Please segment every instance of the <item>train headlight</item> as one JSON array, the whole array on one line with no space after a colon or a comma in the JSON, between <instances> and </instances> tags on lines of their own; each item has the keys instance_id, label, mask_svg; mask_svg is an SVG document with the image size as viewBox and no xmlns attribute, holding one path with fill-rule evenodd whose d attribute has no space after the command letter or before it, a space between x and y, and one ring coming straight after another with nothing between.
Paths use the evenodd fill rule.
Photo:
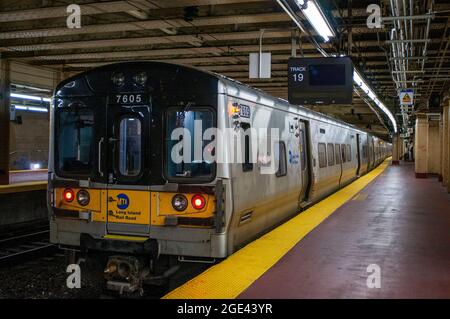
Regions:
<instances>
[{"instance_id":1,"label":"train headlight","mask_svg":"<svg viewBox=\"0 0 450 319\"><path fill-rule=\"evenodd\" d=\"M65 189L63 193L63 197L66 202L72 202L74 198L74 193L72 189L68 188L66 189Z\"/></svg>"},{"instance_id":2,"label":"train headlight","mask_svg":"<svg viewBox=\"0 0 450 319\"><path fill-rule=\"evenodd\" d=\"M188 204L188 200L187 199L184 195L180 194L177 194L173 196L172 201L172 205L175 210L179 211L183 211L187 208Z\"/></svg>"},{"instance_id":3,"label":"train headlight","mask_svg":"<svg viewBox=\"0 0 450 319\"><path fill-rule=\"evenodd\" d=\"M85 190L81 190L77 192L77 201L81 206L85 206L89 204L90 200L90 196L88 192Z\"/></svg>"},{"instance_id":4,"label":"train headlight","mask_svg":"<svg viewBox=\"0 0 450 319\"><path fill-rule=\"evenodd\" d=\"M134 82L139 85L144 86L147 81L147 73L145 72L142 72L135 74L133 77Z\"/></svg>"},{"instance_id":5,"label":"train headlight","mask_svg":"<svg viewBox=\"0 0 450 319\"><path fill-rule=\"evenodd\" d=\"M119 72L120 73L115 73L111 78L112 82L117 86L120 87L124 85L125 83L125 77L123 73Z\"/></svg>"},{"instance_id":6,"label":"train headlight","mask_svg":"<svg viewBox=\"0 0 450 319\"><path fill-rule=\"evenodd\" d=\"M205 199L202 195L197 194L192 197L191 202L192 205L195 209L200 210L204 208L206 204L206 200Z\"/></svg>"}]
</instances>

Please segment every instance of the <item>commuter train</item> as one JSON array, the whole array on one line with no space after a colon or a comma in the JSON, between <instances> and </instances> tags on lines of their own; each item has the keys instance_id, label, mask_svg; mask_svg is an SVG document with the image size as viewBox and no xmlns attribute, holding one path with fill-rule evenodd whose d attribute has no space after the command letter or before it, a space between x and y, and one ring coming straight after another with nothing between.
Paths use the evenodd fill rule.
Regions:
<instances>
[{"instance_id":1,"label":"commuter train","mask_svg":"<svg viewBox=\"0 0 450 319\"><path fill-rule=\"evenodd\" d=\"M359 129L325 115L271 96L223 76L180 65L158 62L146 61L112 64L93 69L65 80L56 87L52 101L48 201L52 242L72 253L76 252L92 258L103 256L105 282L108 289L123 293L140 291L145 284L156 282L171 275L183 261L212 262L225 258L242 246L305 208L337 190L381 163L391 152L391 144ZM173 133L180 128L184 134Z\"/></svg>"}]
</instances>

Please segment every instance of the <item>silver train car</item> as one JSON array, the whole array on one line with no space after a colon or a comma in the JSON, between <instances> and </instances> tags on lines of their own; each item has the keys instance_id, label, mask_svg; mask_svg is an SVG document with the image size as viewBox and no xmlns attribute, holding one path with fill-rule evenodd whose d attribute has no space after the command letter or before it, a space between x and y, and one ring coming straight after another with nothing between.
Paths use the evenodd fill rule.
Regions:
<instances>
[{"instance_id":1,"label":"silver train car","mask_svg":"<svg viewBox=\"0 0 450 319\"><path fill-rule=\"evenodd\" d=\"M180 65L149 61L113 64L93 69L63 81L55 90L51 108L51 139L50 143L48 203L51 229L51 242L59 245L72 255L81 254L91 259L100 256L105 270L105 281L108 289L124 292L133 292L171 273L180 261L198 261L209 262L225 258L244 245L280 223L371 170L391 154L391 144L354 127L324 115L270 96L260 91L219 75ZM203 157L207 149L216 158L210 161ZM198 131L205 138L195 144ZM183 160L174 160L174 148ZM178 129L182 129L188 134L173 134ZM191 161L194 153L201 156Z\"/></svg>"}]
</instances>

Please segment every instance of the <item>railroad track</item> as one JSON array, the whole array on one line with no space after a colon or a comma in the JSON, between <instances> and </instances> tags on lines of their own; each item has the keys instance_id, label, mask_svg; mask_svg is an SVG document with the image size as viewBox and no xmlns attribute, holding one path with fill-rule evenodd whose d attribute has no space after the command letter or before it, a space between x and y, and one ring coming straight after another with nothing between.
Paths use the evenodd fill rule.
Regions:
<instances>
[{"instance_id":1,"label":"railroad track","mask_svg":"<svg viewBox=\"0 0 450 319\"><path fill-rule=\"evenodd\" d=\"M43 252L56 247L49 242L49 232L48 228L43 230L35 230L31 232L15 235L5 238L0 238L0 264L1 264L22 258L26 256L34 256L39 253Z\"/></svg>"}]
</instances>

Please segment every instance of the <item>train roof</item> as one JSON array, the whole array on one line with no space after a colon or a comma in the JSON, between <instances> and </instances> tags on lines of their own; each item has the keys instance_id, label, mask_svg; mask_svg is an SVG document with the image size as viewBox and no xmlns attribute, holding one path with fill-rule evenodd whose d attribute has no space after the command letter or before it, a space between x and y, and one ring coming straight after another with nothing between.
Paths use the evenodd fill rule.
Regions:
<instances>
[{"instance_id":1,"label":"train roof","mask_svg":"<svg viewBox=\"0 0 450 319\"><path fill-rule=\"evenodd\" d=\"M186 71L197 73L197 76L205 76L223 83L227 89L227 94L252 102L273 107L284 107L287 111L291 107L302 112L304 116L308 116L319 121L323 121L337 125L347 127L351 129L369 134L368 132L355 126L335 118L323 113L312 110L300 105L290 104L287 100L272 96L261 90L220 74L200 69L196 67L166 62L147 60L142 61L132 61L107 64L78 74L64 80L55 88L54 96L58 96L61 89L67 84L77 79L84 77L88 77L99 72L106 72L113 73L119 67L125 65L127 69L144 65L164 65L174 70L174 72L179 72L180 69ZM249 96L252 92L257 93L257 97L249 100Z\"/></svg>"}]
</instances>

